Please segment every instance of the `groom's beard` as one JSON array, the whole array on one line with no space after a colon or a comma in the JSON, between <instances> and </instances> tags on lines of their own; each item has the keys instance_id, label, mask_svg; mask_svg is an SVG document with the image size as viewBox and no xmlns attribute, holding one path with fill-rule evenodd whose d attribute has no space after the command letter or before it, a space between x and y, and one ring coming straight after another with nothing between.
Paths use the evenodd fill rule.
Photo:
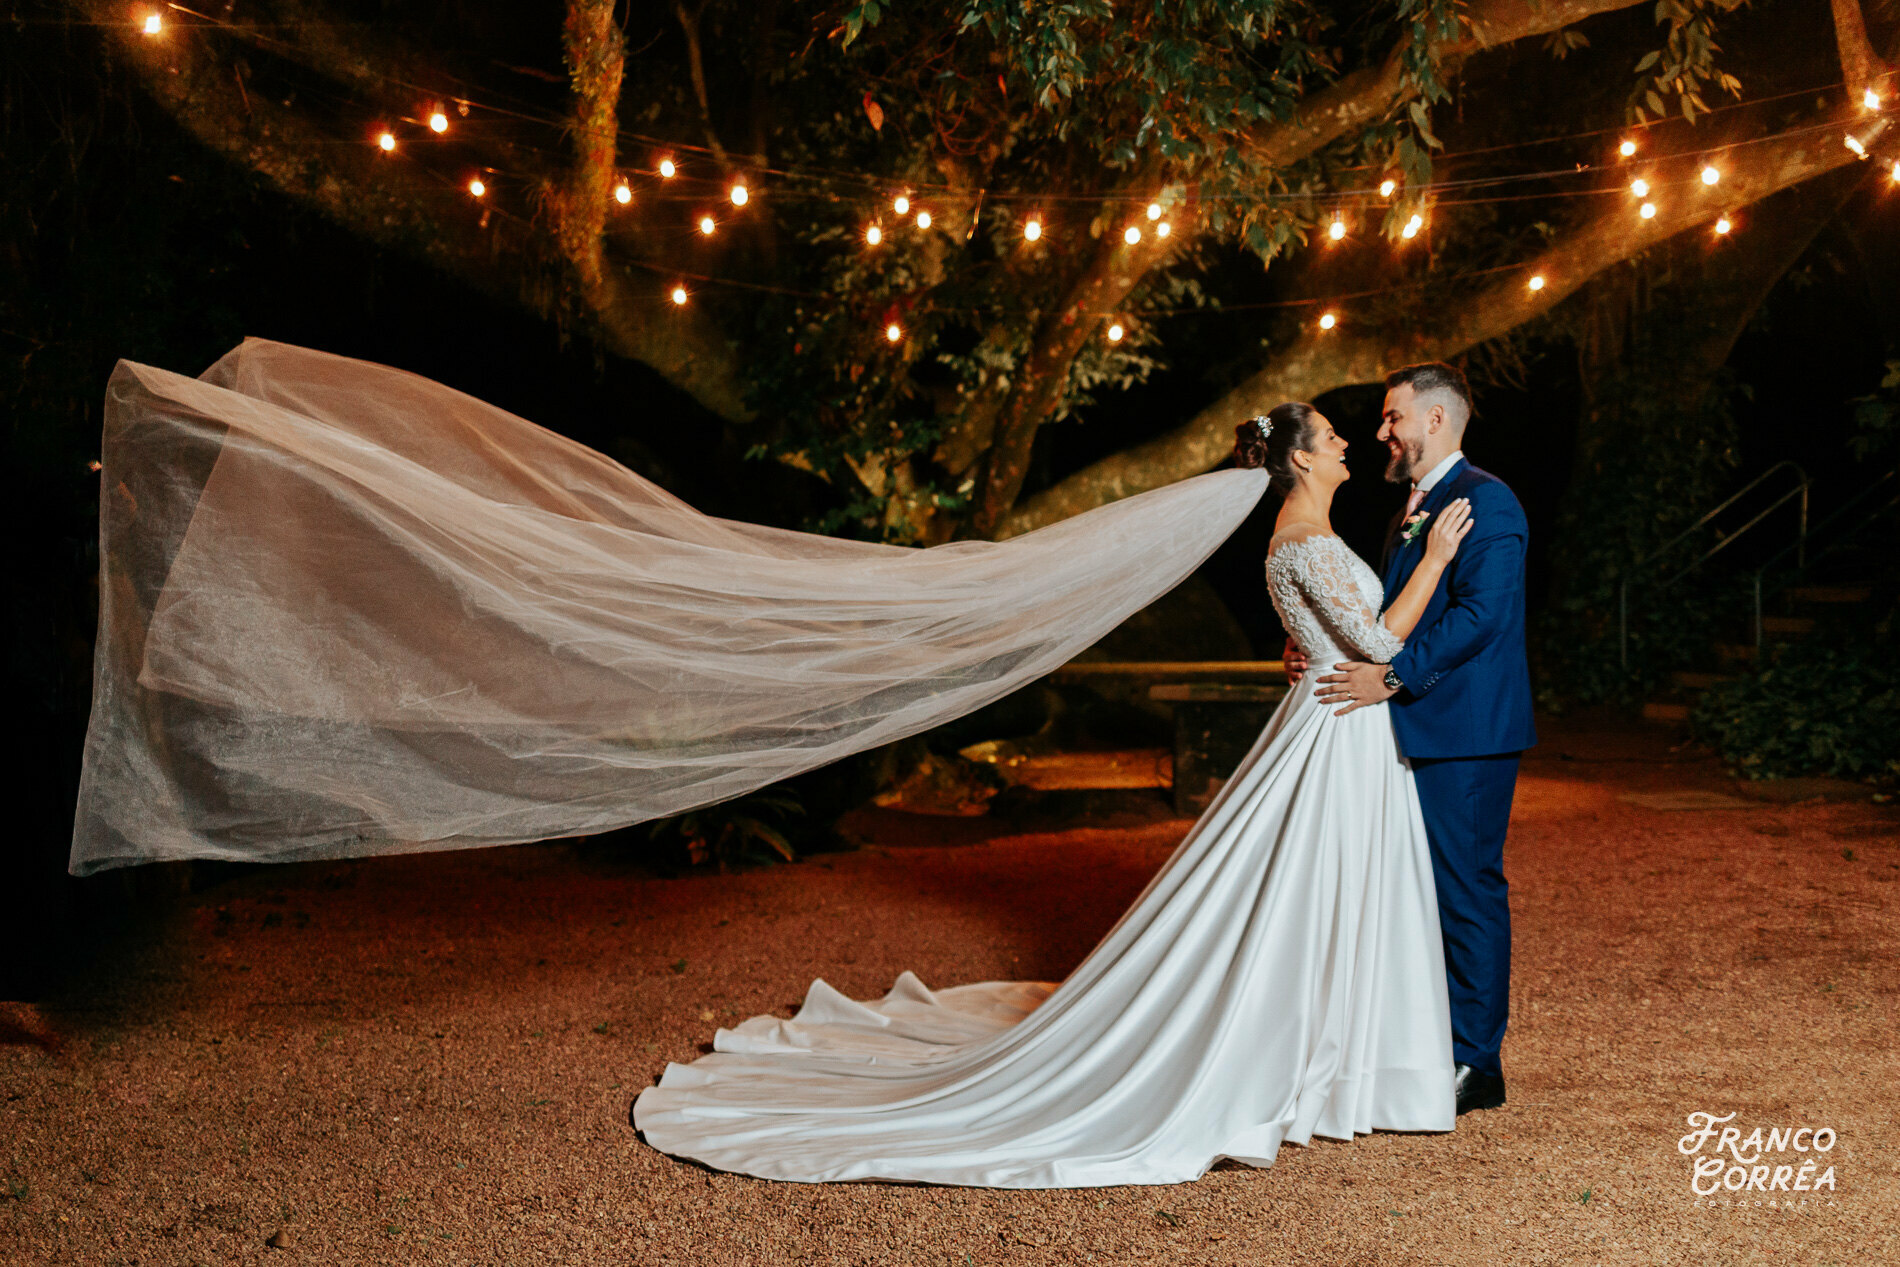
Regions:
<instances>
[{"instance_id":1,"label":"groom's beard","mask_svg":"<svg viewBox=\"0 0 1900 1267\"><path fill-rule=\"evenodd\" d=\"M1397 484L1414 483L1419 474L1418 468L1423 456L1423 444L1409 444L1400 440L1400 451L1391 456L1384 475L1386 482Z\"/></svg>"}]
</instances>

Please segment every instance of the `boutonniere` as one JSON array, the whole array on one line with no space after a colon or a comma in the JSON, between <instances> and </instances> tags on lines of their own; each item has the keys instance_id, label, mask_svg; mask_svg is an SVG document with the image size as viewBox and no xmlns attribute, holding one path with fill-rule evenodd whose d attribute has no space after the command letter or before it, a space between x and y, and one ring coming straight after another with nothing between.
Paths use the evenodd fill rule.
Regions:
<instances>
[{"instance_id":1,"label":"boutonniere","mask_svg":"<svg viewBox=\"0 0 1900 1267\"><path fill-rule=\"evenodd\" d=\"M1426 523L1430 517L1430 513L1421 510L1413 514L1404 521L1401 531L1401 543L1410 544L1424 529Z\"/></svg>"}]
</instances>

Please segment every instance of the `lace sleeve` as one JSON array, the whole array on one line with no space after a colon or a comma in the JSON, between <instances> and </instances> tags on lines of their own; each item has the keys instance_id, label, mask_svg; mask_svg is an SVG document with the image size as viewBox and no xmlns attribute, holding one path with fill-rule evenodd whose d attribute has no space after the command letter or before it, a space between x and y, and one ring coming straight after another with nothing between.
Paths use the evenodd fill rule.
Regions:
<instances>
[{"instance_id":1,"label":"lace sleeve","mask_svg":"<svg viewBox=\"0 0 1900 1267\"><path fill-rule=\"evenodd\" d=\"M1316 536L1295 544L1302 546L1288 559L1290 574L1316 615L1328 626L1342 647L1352 650L1371 663L1387 664L1404 648L1404 640L1390 634L1378 609L1377 579L1337 536Z\"/></svg>"}]
</instances>

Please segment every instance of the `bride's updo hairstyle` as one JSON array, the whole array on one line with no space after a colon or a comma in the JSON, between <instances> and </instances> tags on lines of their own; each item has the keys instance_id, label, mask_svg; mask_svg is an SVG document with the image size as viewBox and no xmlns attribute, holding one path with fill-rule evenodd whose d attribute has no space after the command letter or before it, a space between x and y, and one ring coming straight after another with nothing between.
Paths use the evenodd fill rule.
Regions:
<instances>
[{"instance_id":1,"label":"bride's updo hairstyle","mask_svg":"<svg viewBox=\"0 0 1900 1267\"><path fill-rule=\"evenodd\" d=\"M1311 405L1300 402L1286 402L1236 428L1235 465L1242 469L1266 469L1271 477L1271 488L1283 498L1296 487L1298 473L1290 458L1295 451L1310 451L1313 441L1315 411Z\"/></svg>"}]
</instances>

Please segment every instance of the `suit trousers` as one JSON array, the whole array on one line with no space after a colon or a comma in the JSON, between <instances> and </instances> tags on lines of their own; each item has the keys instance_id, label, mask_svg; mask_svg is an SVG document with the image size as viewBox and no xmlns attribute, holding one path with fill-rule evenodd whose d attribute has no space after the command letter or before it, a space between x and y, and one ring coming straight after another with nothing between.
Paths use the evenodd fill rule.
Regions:
<instances>
[{"instance_id":1,"label":"suit trousers","mask_svg":"<svg viewBox=\"0 0 1900 1267\"><path fill-rule=\"evenodd\" d=\"M1411 760L1429 843L1436 885L1449 988L1454 1061L1501 1077L1500 1049L1508 1018L1511 934L1507 884L1503 871L1503 851L1521 754Z\"/></svg>"}]
</instances>

